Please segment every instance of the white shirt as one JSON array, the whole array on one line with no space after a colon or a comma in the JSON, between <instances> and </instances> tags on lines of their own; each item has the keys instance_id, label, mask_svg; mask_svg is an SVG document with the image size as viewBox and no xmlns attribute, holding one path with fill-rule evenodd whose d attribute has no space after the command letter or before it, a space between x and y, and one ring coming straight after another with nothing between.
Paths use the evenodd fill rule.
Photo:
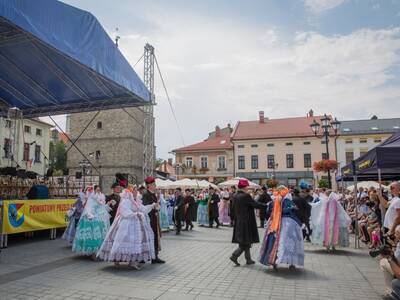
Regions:
<instances>
[{"instance_id":1,"label":"white shirt","mask_svg":"<svg viewBox=\"0 0 400 300\"><path fill-rule=\"evenodd\" d=\"M384 227L389 229L390 230L393 224L395 219L397 216L397 209L400 209L400 198L398 197L393 197L391 201L385 216L384 223Z\"/></svg>"}]
</instances>

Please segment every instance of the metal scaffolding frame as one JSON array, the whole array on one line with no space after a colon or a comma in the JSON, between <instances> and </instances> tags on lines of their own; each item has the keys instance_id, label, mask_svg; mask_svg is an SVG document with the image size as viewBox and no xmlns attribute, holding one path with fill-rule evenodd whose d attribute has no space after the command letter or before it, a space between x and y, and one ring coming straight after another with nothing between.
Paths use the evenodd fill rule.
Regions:
<instances>
[{"instance_id":1,"label":"metal scaffolding frame","mask_svg":"<svg viewBox=\"0 0 400 300\"><path fill-rule=\"evenodd\" d=\"M144 48L144 78L143 82L148 89L150 93L150 100L151 100L149 105L145 105L143 109L144 115L143 142L143 156L144 160L143 167L143 177L152 176L154 172L155 154L155 122L153 114L153 106L155 105L154 86L154 63L155 59L154 52L154 47L147 43Z\"/></svg>"}]
</instances>

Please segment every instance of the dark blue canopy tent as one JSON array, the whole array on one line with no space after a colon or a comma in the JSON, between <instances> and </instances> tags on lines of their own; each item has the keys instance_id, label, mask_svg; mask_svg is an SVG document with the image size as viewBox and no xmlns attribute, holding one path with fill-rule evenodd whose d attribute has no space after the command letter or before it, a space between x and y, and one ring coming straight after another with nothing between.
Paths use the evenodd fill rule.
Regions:
<instances>
[{"instance_id":1,"label":"dark blue canopy tent","mask_svg":"<svg viewBox=\"0 0 400 300\"><path fill-rule=\"evenodd\" d=\"M24 117L28 118L51 115L106 109L129 107L143 105L150 102L150 98L148 90L94 16L87 12L54 0L0 0L0 116L6 115L9 108L16 107L22 111Z\"/></svg>"},{"instance_id":2,"label":"dark blue canopy tent","mask_svg":"<svg viewBox=\"0 0 400 300\"><path fill-rule=\"evenodd\" d=\"M338 180L349 181L353 181L355 175L357 175L357 181L374 180L396 180L400 179L400 132L397 132L387 139L351 163L343 167L341 170L342 176L337 178Z\"/></svg>"}]
</instances>

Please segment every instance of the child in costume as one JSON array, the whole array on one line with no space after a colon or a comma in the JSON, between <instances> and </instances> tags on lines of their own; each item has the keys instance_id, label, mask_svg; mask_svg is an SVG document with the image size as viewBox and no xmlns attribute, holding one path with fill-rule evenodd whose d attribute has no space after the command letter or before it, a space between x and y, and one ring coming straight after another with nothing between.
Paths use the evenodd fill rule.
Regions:
<instances>
[{"instance_id":1,"label":"child in costume","mask_svg":"<svg viewBox=\"0 0 400 300\"><path fill-rule=\"evenodd\" d=\"M70 211L70 215L68 217L69 221L68 225L61 238L65 240L70 244L72 244L75 237L76 231L77 226L78 224L84 208L85 198L85 194L82 192L80 192L76 201Z\"/></svg>"}]
</instances>

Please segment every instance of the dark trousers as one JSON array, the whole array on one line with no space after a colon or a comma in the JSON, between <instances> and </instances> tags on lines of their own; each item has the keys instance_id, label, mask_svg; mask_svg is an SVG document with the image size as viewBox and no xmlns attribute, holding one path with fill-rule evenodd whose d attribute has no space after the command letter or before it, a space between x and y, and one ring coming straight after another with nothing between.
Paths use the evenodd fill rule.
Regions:
<instances>
[{"instance_id":1,"label":"dark trousers","mask_svg":"<svg viewBox=\"0 0 400 300\"><path fill-rule=\"evenodd\" d=\"M304 224L306 228L304 229L303 230L303 240L304 238L308 241L310 241L310 237L312 234L312 230L311 230L309 221L306 221Z\"/></svg>"},{"instance_id":2,"label":"dark trousers","mask_svg":"<svg viewBox=\"0 0 400 300\"><path fill-rule=\"evenodd\" d=\"M182 222L180 219L175 221L176 233L180 233L182 226Z\"/></svg>"},{"instance_id":3,"label":"dark trousers","mask_svg":"<svg viewBox=\"0 0 400 300\"><path fill-rule=\"evenodd\" d=\"M264 228L265 223L266 219L265 212L262 210L259 211L260 224L260 228Z\"/></svg>"},{"instance_id":4,"label":"dark trousers","mask_svg":"<svg viewBox=\"0 0 400 300\"><path fill-rule=\"evenodd\" d=\"M252 245L246 244L239 244L238 248L232 253L232 256L238 259L243 252L245 253L245 257L246 261L250 261L251 260L250 247Z\"/></svg>"},{"instance_id":5,"label":"dark trousers","mask_svg":"<svg viewBox=\"0 0 400 300\"><path fill-rule=\"evenodd\" d=\"M192 221L187 219L185 222L186 226L186 230L190 229L189 228L189 227L193 228L193 224Z\"/></svg>"},{"instance_id":6,"label":"dark trousers","mask_svg":"<svg viewBox=\"0 0 400 300\"><path fill-rule=\"evenodd\" d=\"M218 217L214 217L212 215L209 219L209 226L211 227L213 227L214 222L214 220L217 225L216 227L219 227L220 225L220 223Z\"/></svg>"}]
</instances>

